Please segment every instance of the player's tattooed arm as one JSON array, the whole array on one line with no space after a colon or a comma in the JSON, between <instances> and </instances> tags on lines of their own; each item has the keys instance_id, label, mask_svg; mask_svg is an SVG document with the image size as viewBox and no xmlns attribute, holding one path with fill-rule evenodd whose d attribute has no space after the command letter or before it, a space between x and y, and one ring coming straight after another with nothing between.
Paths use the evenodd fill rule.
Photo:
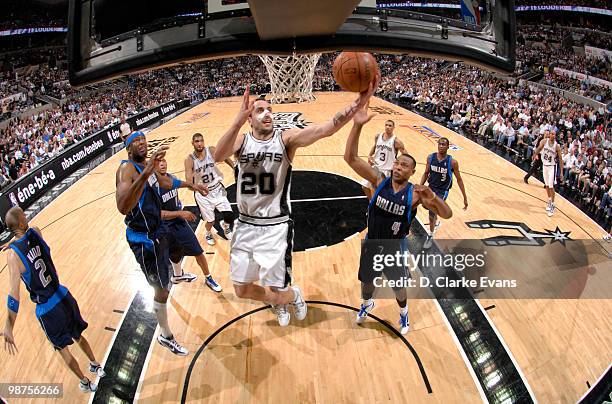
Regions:
<instances>
[{"instance_id":1,"label":"player's tattooed arm","mask_svg":"<svg viewBox=\"0 0 612 404\"><path fill-rule=\"evenodd\" d=\"M285 131L283 139L284 143L291 151L298 147L305 147L310 145L323 138L331 136L351 120L359 110L364 108L368 104L370 99L378 85L380 79L379 75L370 85L367 91L362 92L356 100L349 106L335 114L331 120L319 125L314 125L301 129L293 129Z\"/></svg>"},{"instance_id":2,"label":"player's tattooed arm","mask_svg":"<svg viewBox=\"0 0 612 404\"><path fill-rule=\"evenodd\" d=\"M249 100L249 88L250 84L247 84L242 101L241 108L231 126L219 140L216 146L216 149L213 155L215 162L220 162L224 161L239 150L244 140L244 135L239 136L239 132L243 125L245 124L253 109L255 100Z\"/></svg>"}]
</instances>

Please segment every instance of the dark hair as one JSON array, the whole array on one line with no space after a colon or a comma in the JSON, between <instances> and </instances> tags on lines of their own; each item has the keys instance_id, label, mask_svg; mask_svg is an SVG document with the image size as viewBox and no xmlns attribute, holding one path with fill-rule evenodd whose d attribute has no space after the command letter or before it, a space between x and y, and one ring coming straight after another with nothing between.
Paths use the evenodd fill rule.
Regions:
<instances>
[{"instance_id":1,"label":"dark hair","mask_svg":"<svg viewBox=\"0 0 612 404\"><path fill-rule=\"evenodd\" d=\"M413 168L416 168L417 162L416 164L416 159L411 155L407 153L401 153L399 157L404 156L412 160L413 164Z\"/></svg>"},{"instance_id":2,"label":"dark hair","mask_svg":"<svg viewBox=\"0 0 612 404\"><path fill-rule=\"evenodd\" d=\"M448 138L444 137L440 137L439 141L438 142L438 143L442 141L444 141L448 144L450 145L450 142Z\"/></svg>"},{"instance_id":3,"label":"dark hair","mask_svg":"<svg viewBox=\"0 0 612 404\"><path fill-rule=\"evenodd\" d=\"M204 138L203 134L202 134L198 132L199 133L194 133L192 136L192 140L193 142L196 138L201 137L202 139Z\"/></svg>"},{"instance_id":4,"label":"dark hair","mask_svg":"<svg viewBox=\"0 0 612 404\"><path fill-rule=\"evenodd\" d=\"M389 119L384 122L390 122L394 125L392 126L395 126L395 122L393 120Z\"/></svg>"}]
</instances>

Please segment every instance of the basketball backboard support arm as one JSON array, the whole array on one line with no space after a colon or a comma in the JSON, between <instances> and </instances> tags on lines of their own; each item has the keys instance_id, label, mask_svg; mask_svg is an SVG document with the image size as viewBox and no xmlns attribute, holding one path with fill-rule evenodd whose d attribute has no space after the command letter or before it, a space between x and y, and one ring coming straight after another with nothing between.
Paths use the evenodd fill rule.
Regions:
<instances>
[{"instance_id":1,"label":"basketball backboard support arm","mask_svg":"<svg viewBox=\"0 0 612 404\"><path fill-rule=\"evenodd\" d=\"M256 19L248 6L224 8L221 0L210 1L209 9L193 15L174 17L107 39L97 39L94 31L93 0L70 0L69 19L69 73L71 85L82 85L152 68L186 62L249 54L285 54L322 52L340 50L379 51L414 55L443 57L449 60L460 60L492 70L514 71L515 25L514 0L496 0L492 6L490 20L482 28L447 18L405 11L372 8L372 0L363 2L350 14L333 34L310 32L301 36L262 40L257 29Z\"/></svg>"}]
</instances>

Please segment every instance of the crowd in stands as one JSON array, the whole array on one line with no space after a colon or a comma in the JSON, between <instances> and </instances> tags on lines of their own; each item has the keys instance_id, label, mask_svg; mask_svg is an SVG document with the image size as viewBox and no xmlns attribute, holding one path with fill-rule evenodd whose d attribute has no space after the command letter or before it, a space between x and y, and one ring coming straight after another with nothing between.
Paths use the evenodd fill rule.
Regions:
<instances>
[{"instance_id":1,"label":"crowd in stands","mask_svg":"<svg viewBox=\"0 0 612 404\"><path fill-rule=\"evenodd\" d=\"M439 120L458 132L496 148L500 152L527 169L535 145L546 129L553 130L564 147L565 175L562 187L581 204L582 208L610 225L612 210L612 167L612 133L610 127L604 127L604 109L585 106L513 80L502 80L475 68L448 62L388 55L377 55L383 78L378 95ZM251 83L252 94L270 93L270 85L266 67L255 57L222 59L158 70L109 82L95 91L74 90L67 82L65 46L33 51L0 54L0 121L11 118L7 126L0 130L0 187L5 186L84 138L129 116L172 99L187 98L196 101L242 94L247 83ZM588 33L579 35L554 25L549 28L525 25L520 27L517 51L517 75L540 71L542 83L574 92L604 102L612 99L611 89L595 85L588 80L577 80L555 74L551 68L555 66L611 81L612 70L609 62L586 58L561 44L568 35L612 49L610 37ZM313 83L314 91L333 91L337 88L330 70L336 54L323 54L319 62ZM41 104L44 95L64 100L63 104L24 118L15 116ZM526 46L523 41L536 41L542 44Z\"/></svg>"},{"instance_id":2,"label":"crowd in stands","mask_svg":"<svg viewBox=\"0 0 612 404\"><path fill-rule=\"evenodd\" d=\"M609 226L612 207L612 127L605 127L605 110L601 107L596 109L562 98L554 93L496 78L480 70L466 66L424 59L404 58L396 56L383 56L379 62L383 75L380 95L431 116L458 132L492 146L496 151L528 170L534 149L546 130L556 132L558 141L564 146L565 171L562 186L563 191L586 211Z\"/></svg>"}]
</instances>

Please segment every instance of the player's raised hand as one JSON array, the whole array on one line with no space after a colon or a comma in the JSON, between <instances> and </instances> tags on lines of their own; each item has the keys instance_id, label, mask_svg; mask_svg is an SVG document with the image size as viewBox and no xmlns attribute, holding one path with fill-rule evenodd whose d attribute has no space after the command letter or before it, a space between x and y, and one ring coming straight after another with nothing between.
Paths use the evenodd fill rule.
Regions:
<instances>
[{"instance_id":1,"label":"player's raised hand","mask_svg":"<svg viewBox=\"0 0 612 404\"><path fill-rule=\"evenodd\" d=\"M167 145L162 145L154 149L144 168L143 173L148 174L152 174L157 167L159 161L165 158L166 153L169 148Z\"/></svg>"},{"instance_id":2,"label":"player's raised hand","mask_svg":"<svg viewBox=\"0 0 612 404\"><path fill-rule=\"evenodd\" d=\"M364 106L358 109L354 116L353 115L353 120L356 125L364 125L370 121L375 115L376 117L376 113L368 114L369 104L369 99Z\"/></svg>"},{"instance_id":3,"label":"player's raised hand","mask_svg":"<svg viewBox=\"0 0 612 404\"><path fill-rule=\"evenodd\" d=\"M252 111L255 100L250 100L250 83L248 83L244 92L240 110L238 114L236 119L240 124L244 124L246 122Z\"/></svg>"},{"instance_id":4,"label":"player's raised hand","mask_svg":"<svg viewBox=\"0 0 612 404\"><path fill-rule=\"evenodd\" d=\"M370 83L369 88L365 91L360 93L359 98L356 100L358 109L362 108L363 106L367 104L372 96L376 90L381 80L380 70L378 71L375 77Z\"/></svg>"},{"instance_id":5,"label":"player's raised hand","mask_svg":"<svg viewBox=\"0 0 612 404\"><path fill-rule=\"evenodd\" d=\"M11 355L15 355L18 351L17 347L16 346L12 332L8 331L7 332L6 328L4 332L0 332L0 336L4 337L4 349Z\"/></svg>"}]
</instances>

